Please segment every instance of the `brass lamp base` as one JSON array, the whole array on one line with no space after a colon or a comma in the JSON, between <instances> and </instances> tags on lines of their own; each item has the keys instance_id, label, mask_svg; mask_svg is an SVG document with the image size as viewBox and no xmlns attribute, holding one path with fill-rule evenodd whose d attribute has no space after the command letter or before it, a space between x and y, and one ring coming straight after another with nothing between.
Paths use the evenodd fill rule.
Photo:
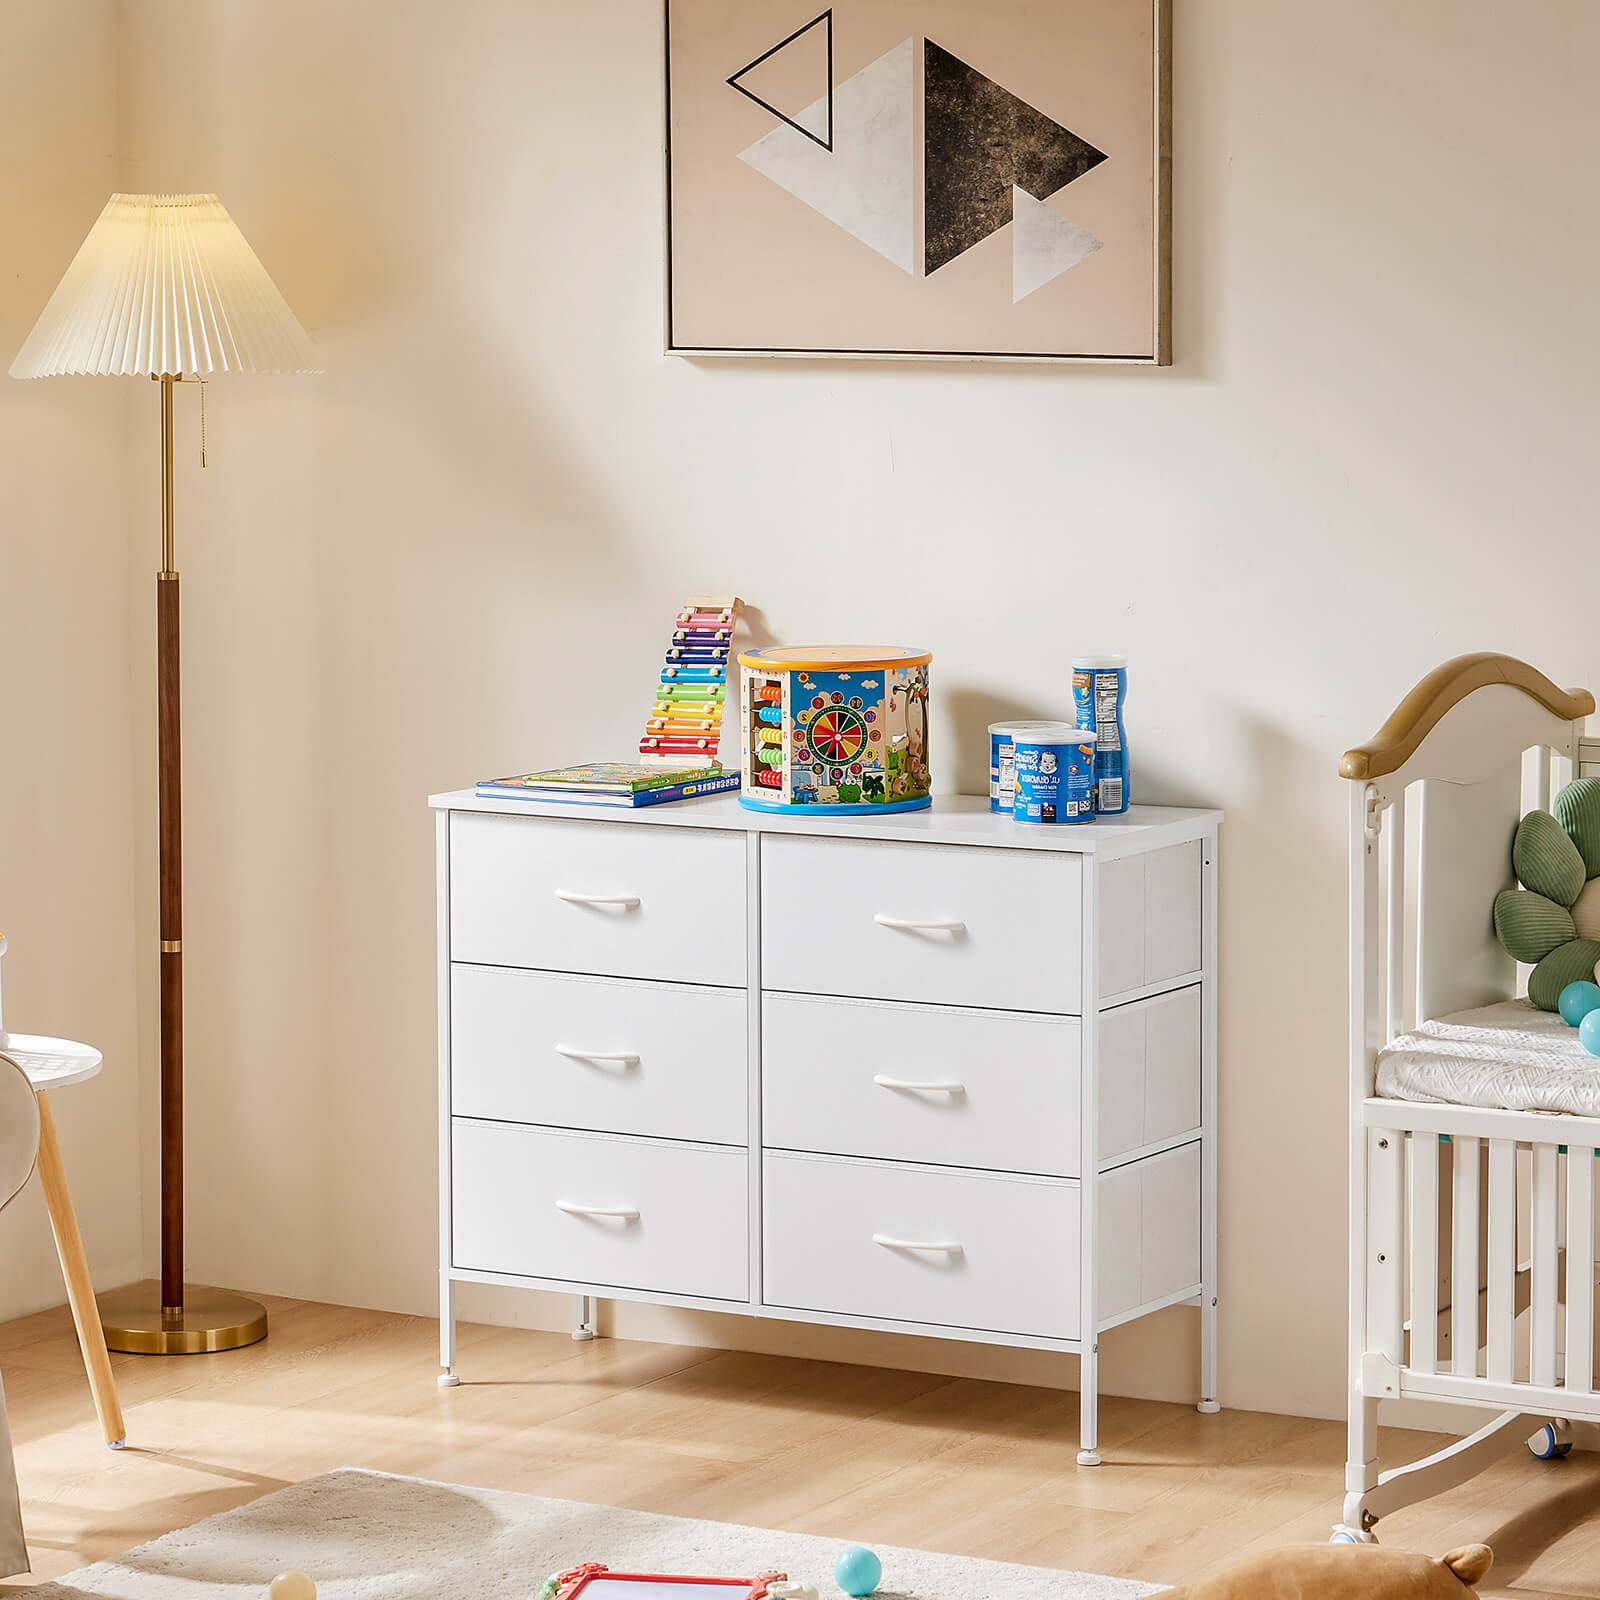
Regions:
<instances>
[{"instance_id":1,"label":"brass lamp base","mask_svg":"<svg viewBox=\"0 0 1600 1600\"><path fill-rule=\"evenodd\" d=\"M247 1346L267 1337L267 1310L258 1302L227 1291L186 1286L184 1306L174 1311L161 1305L160 1285L152 1281L111 1291L96 1297L108 1349L124 1353L170 1355L227 1351Z\"/></svg>"}]
</instances>

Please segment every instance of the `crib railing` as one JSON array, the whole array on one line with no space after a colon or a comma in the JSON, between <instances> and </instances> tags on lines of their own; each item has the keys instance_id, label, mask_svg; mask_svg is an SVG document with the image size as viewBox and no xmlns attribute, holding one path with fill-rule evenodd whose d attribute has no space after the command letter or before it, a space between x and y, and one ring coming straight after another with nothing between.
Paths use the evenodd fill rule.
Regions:
<instances>
[{"instance_id":1,"label":"crib railing","mask_svg":"<svg viewBox=\"0 0 1600 1600\"><path fill-rule=\"evenodd\" d=\"M1367 1334L1362 1387L1369 1396L1445 1399L1589 1421L1600 1421L1600 1395L1596 1391L1596 1157L1600 1152L1600 1120L1373 1099L1363 1108L1368 1141Z\"/></svg>"}]
</instances>

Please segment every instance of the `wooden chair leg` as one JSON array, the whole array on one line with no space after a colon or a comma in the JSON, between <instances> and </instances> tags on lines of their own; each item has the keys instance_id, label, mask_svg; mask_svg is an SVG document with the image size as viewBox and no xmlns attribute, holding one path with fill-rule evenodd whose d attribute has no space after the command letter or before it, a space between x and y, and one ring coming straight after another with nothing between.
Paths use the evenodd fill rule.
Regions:
<instances>
[{"instance_id":1,"label":"wooden chair leg","mask_svg":"<svg viewBox=\"0 0 1600 1600\"><path fill-rule=\"evenodd\" d=\"M106 1443L113 1449L122 1448L126 1431L75 1212L72 1204L52 1113L45 1091L36 1093L40 1119L38 1166L71 1309L93 1397Z\"/></svg>"}]
</instances>

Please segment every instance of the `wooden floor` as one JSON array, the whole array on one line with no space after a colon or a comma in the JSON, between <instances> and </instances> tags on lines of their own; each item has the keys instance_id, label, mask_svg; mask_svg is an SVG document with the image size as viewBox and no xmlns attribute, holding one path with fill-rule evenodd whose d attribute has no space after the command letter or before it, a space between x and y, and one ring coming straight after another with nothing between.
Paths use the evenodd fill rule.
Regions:
<instances>
[{"instance_id":1,"label":"wooden floor","mask_svg":"<svg viewBox=\"0 0 1600 1600\"><path fill-rule=\"evenodd\" d=\"M547 1495L1181 1584L1251 1549L1294 1540L1324 1541L1341 1499L1343 1437L1340 1425L1234 1411L1206 1418L1185 1407L1111 1398L1102 1401L1103 1468L1076 1468L1074 1394L871 1368L606 1340L576 1345L564 1335L463 1326L457 1390L437 1390L434 1322L293 1301L273 1301L270 1340L243 1353L172 1359L115 1357L131 1448L112 1454L101 1444L65 1309L0 1326L0 1367L8 1397L36 1578L51 1577L324 1470L351 1465ZM1487 1596L1600 1596L1600 1454L1544 1466L1520 1454L1451 1495L1384 1522L1384 1543L1435 1552L1481 1538L1498 1552ZM1392 1435L1395 1446L1425 1454L1430 1435Z\"/></svg>"}]
</instances>

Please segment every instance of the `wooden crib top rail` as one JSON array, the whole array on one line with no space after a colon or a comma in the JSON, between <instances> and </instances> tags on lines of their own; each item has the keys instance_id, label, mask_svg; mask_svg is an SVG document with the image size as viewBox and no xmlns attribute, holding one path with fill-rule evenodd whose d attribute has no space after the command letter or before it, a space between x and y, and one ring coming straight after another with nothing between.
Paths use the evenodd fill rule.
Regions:
<instances>
[{"instance_id":1,"label":"wooden crib top rail","mask_svg":"<svg viewBox=\"0 0 1600 1600\"><path fill-rule=\"evenodd\" d=\"M1563 690L1529 663L1499 653L1481 652L1460 655L1431 670L1404 698L1374 736L1364 744L1346 751L1340 763L1340 776L1353 781L1371 781L1401 769L1444 716L1475 691L1490 685L1505 685L1521 691L1562 721L1573 722L1596 712L1594 694L1582 688Z\"/></svg>"}]
</instances>

